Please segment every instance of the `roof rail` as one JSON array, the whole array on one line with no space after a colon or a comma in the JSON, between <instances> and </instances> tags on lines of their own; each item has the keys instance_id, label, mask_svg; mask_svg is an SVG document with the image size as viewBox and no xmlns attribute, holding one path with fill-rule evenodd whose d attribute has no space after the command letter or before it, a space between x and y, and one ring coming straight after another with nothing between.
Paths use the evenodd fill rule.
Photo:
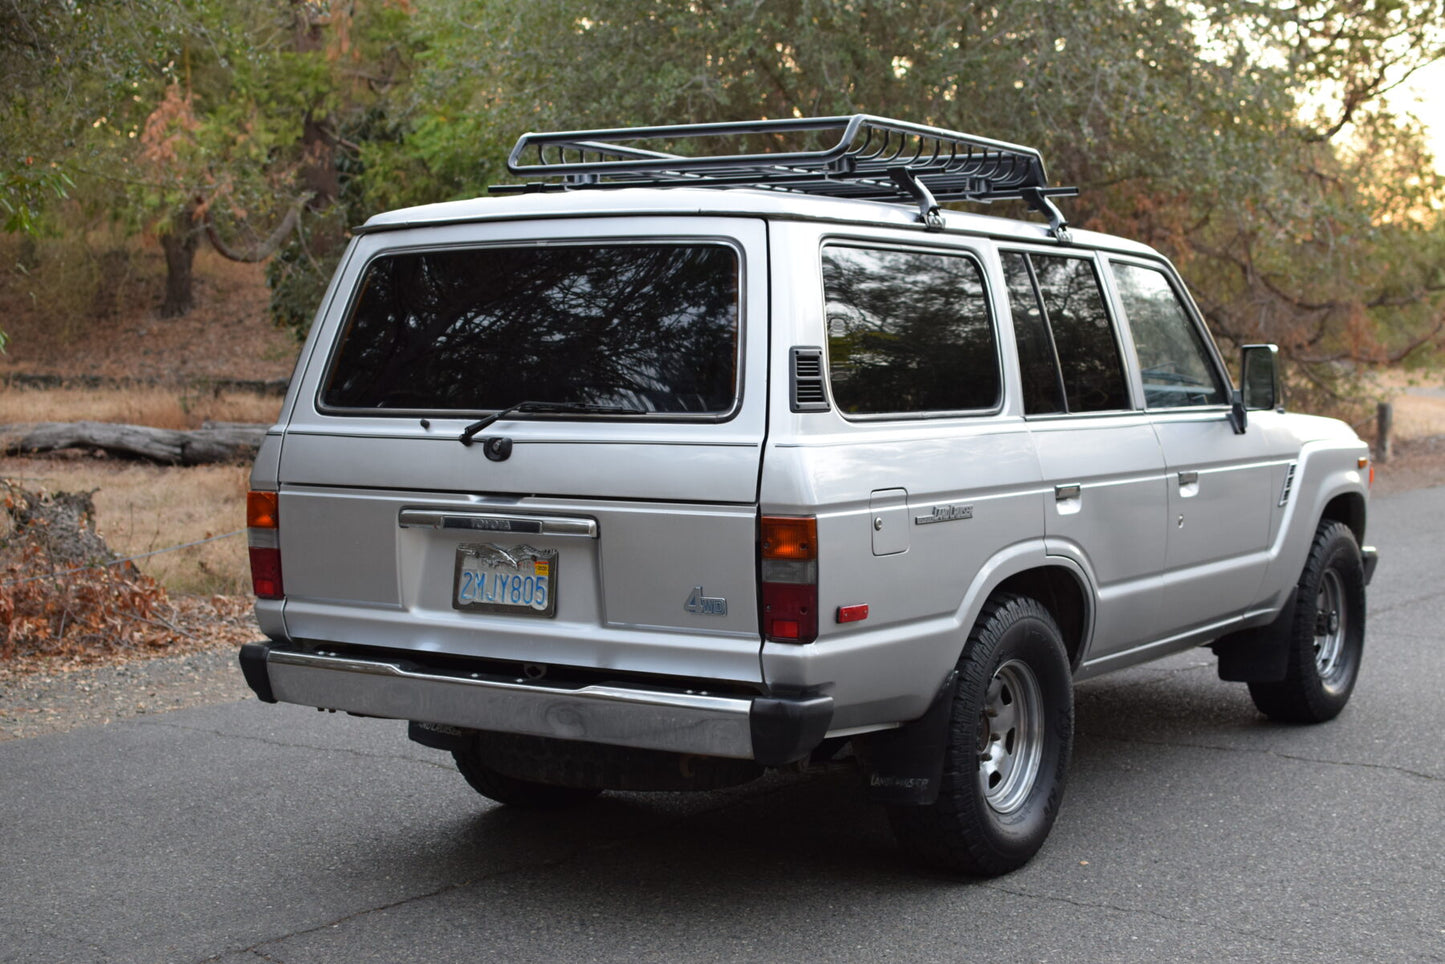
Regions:
<instances>
[{"instance_id":1,"label":"roof rail","mask_svg":"<svg viewBox=\"0 0 1445 964\"><path fill-rule=\"evenodd\" d=\"M532 178L561 178L545 184L493 186L497 193L651 186L748 187L917 204L920 221L934 231L943 228L938 202L1022 199L1049 220L1051 234L1063 243L1069 240L1066 220L1051 198L1077 195L1077 188L1049 187L1040 153L1036 149L944 129L864 114L845 116L679 125L523 134L506 161L511 174ZM635 145L651 141L668 144L688 138L738 139L749 136L777 139L780 134L838 134L835 145L814 150L684 155Z\"/></svg>"}]
</instances>

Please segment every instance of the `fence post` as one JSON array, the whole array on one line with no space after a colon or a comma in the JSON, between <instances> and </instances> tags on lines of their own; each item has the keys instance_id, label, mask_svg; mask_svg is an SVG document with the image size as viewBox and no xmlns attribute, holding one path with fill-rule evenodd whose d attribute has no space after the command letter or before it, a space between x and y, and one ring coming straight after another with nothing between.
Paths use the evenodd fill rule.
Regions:
<instances>
[{"instance_id":1,"label":"fence post","mask_svg":"<svg viewBox=\"0 0 1445 964\"><path fill-rule=\"evenodd\" d=\"M1391 432L1392 428L1393 406L1391 402L1380 402L1377 406L1377 427L1375 460L1379 463L1389 462L1392 452Z\"/></svg>"}]
</instances>

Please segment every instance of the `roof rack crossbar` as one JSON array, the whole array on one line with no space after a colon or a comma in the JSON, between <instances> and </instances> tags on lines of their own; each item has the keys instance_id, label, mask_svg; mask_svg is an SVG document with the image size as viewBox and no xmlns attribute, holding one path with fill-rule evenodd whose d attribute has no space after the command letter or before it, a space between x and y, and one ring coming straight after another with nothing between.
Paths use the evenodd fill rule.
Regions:
<instances>
[{"instance_id":1,"label":"roof rack crossbar","mask_svg":"<svg viewBox=\"0 0 1445 964\"><path fill-rule=\"evenodd\" d=\"M864 114L841 116L523 134L506 162L511 173L528 178L561 178L550 184L494 187L498 193L652 186L749 187L918 204L921 222L931 226L938 217L938 201L956 200L979 202L1020 198L1049 219L1052 234L1067 236L1067 222L1049 198L1077 194L1076 189L1049 187L1041 156L1036 149L950 130ZM796 134L812 135L827 146L809 150L744 153L709 153L705 143L696 154L674 152L683 144L709 137L716 144L746 138L773 140Z\"/></svg>"}]
</instances>

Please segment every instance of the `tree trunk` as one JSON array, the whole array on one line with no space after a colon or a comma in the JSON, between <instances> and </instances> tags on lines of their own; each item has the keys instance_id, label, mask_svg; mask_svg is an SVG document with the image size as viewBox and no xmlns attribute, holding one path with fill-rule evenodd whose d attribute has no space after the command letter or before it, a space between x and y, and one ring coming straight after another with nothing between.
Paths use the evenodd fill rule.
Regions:
<instances>
[{"instance_id":1,"label":"tree trunk","mask_svg":"<svg viewBox=\"0 0 1445 964\"><path fill-rule=\"evenodd\" d=\"M232 423L213 423L201 429L185 431L171 430L135 425L83 421L72 423L48 422L0 426L0 454L30 454L72 449L99 449L112 456L140 459L170 465L196 465L220 462L242 462L253 458L267 430L267 426Z\"/></svg>"},{"instance_id":2,"label":"tree trunk","mask_svg":"<svg viewBox=\"0 0 1445 964\"><path fill-rule=\"evenodd\" d=\"M195 220L195 203L189 203L172 214L170 230L159 237L165 256L167 270L165 296L160 310L162 317L172 318L185 315L194 306L193 281L193 261L199 243L200 229Z\"/></svg>"}]
</instances>

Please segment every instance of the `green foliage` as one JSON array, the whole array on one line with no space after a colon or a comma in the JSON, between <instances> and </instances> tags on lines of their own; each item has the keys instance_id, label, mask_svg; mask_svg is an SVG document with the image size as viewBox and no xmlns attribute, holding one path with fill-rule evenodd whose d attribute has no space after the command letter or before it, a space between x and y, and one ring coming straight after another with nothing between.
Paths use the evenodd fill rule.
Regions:
<instances>
[{"instance_id":1,"label":"green foliage","mask_svg":"<svg viewBox=\"0 0 1445 964\"><path fill-rule=\"evenodd\" d=\"M1441 2L1187 3L1170 0L1080 3L1075 0L989 5L926 0L780 0L764 3L622 1L591 5L533 0L472 0L464 15L440 15L421 79L439 91L465 91L490 114L518 118L518 129L602 126L868 111L917 120L1038 146L1055 177L1084 191L1065 206L1075 224L1137 237L1171 254L1191 281L1217 335L1230 342L1277 341L1304 382L1334 392L1344 364L1420 357L1441 350L1440 208L1445 192L1416 125L1389 113L1379 95L1441 52Z\"/></svg>"},{"instance_id":2,"label":"green foliage","mask_svg":"<svg viewBox=\"0 0 1445 964\"><path fill-rule=\"evenodd\" d=\"M307 198L297 226L268 265L274 317L302 335L354 226L378 210L475 195L506 177L504 159L520 131L866 112L896 116L1038 146L1055 178L1084 192L1064 206L1074 224L1137 237L1170 253L1190 280L1215 333L1227 342L1278 341L1302 382L1333 390L1355 362L1439 359L1445 312L1445 190L1416 121L1391 113L1381 95L1445 51L1445 0L1046 0L1009 4L927 0L468 0L365 0L347 5L270 0L103 0L82 4L19 0L0 7L0 66L10 83L0 94L0 209L12 230L43 231L47 211L62 203L150 234L196 230L203 218L242 253L259 251L299 198Z\"/></svg>"}]
</instances>

